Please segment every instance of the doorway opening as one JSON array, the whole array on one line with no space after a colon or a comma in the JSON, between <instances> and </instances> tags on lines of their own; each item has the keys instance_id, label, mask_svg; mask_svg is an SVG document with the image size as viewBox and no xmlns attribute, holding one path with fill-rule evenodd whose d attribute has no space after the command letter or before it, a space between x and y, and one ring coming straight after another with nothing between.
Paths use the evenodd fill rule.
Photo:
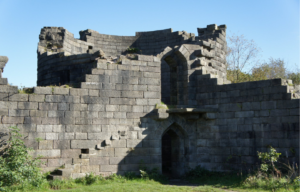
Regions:
<instances>
[{"instance_id":1,"label":"doorway opening","mask_svg":"<svg viewBox=\"0 0 300 192\"><path fill-rule=\"evenodd\" d=\"M182 128L178 125L176 124L172 124L163 135L162 138L162 171L163 174L171 178L177 178L184 174L187 160L188 152L188 144L187 139L184 134Z\"/></svg>"}]
</instances>

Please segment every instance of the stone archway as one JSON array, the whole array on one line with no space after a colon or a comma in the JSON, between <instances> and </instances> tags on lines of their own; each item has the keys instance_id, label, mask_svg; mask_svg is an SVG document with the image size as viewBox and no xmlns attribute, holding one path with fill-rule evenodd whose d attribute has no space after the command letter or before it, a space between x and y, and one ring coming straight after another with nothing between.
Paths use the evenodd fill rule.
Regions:
<instances>
[{"instance_id":1,"label":"stone archway","mask_svg":"<svg viewBox=\"0 0 300 192\"><path fill-rule=\"evenodd\" d=\"M181 126L176 123L171 124L162 135L161 149L162 153L162 173L168 176L176 178L179 177L185 173L185 168L186 168L188 164L188 160L189 142L188 137L186 133L182 128Z\"/></svg>"},{"instance_id":2,"label":"stone archway","mask_svg":"<svg viewBox=\"0 0 300 192\"><path fill-rule=\"evenodd\" d=\"M181 47L172 48L168 47L160 54L161 64L161 87L162 101L167 104L172 105L188 105L188 68L187 59L184 53L188 52L185 47L181 46Z\"/></svg>"}]
</instances>

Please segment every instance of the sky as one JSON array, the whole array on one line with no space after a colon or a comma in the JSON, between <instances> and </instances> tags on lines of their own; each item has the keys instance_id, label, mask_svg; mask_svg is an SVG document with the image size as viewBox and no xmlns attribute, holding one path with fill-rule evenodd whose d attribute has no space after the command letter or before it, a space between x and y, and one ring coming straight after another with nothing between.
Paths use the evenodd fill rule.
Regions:
<instances>
[{"instance_id":1,"label":"sky","mask_svg":"<svg viewBox=\"0 0 300 192\"><path fill-rule=\"evenodd\" d=\"M256 45L261 49L261 61L267 61L270 57L283 59L287 64L288 70L292 71L300 67L299 58L299 0L201 0L126 0L94 0L53 0L49 1L41 0L0 0L0 56L7 56L9 60L4 69L3 77L7 78L10 85L30 87L36 86L37 74L37 47L40 31L44 26L63 27L73 34L75 38L79 38L79 30L91 29L103 34L127 36L134 36L136 31L150 31L171 28L175 31L185 31L197 34L197 28L203 28L210 24L227 24L227 35L244 35L246 39L255 41Z\"/></svg>"}]
</instances>

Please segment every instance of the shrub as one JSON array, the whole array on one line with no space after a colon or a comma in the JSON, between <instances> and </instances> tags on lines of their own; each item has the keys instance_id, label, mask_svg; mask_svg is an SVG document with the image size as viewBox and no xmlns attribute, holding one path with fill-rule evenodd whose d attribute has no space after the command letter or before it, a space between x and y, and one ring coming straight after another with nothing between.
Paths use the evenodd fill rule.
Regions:
<instances>
[{"instance_id":1,"label":"shrub","mask_svg":"<svg viewBox=\"0 0 300 192\"><path fill-rule=\"evenodd\" d=\"M22 135L18 132L21 131L16 127L9 127L9 138L6 144L2 149L0 159L0 188L3 187L15 185L28 185L28 184L33 186L38 187L45 181L44 177L39 168L41 161L37 158L33 158L27 153L30 149L26 147L21 139Z\"/></svg>"},{"instance_id":2,"label":"shrub","mask_svg":"<svg viewBox=\"0 0 300 192\"><path fill-rule=\"evenodd\" d=\"M93 184L97 181L101 179L99 176L94 175L94 173L89 173L91 174L87 174L85 177L79 178L75 180L75 183L81 183L85 185L89 185Z\"/></svg>"},{"instance_id":3,"label":"shrub","mask_svg":"<svg viewBox=\"0 0 300 192\"><path fill-rule=\"evenodd\" d=\"M126 51L129 53L138 53L140 50L138 48L130 47L129 48L128 47Z\"/></svg>"}]
</instances>

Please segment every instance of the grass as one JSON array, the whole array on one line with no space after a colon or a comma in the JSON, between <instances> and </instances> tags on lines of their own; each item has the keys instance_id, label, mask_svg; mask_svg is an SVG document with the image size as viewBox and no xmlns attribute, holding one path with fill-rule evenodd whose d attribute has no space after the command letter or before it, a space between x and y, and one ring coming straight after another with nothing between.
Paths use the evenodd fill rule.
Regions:
<instances>
[{"instance_id":1,"label":"grass","mask_svg":"<svg viewBox=\"0 0 300 192\"><path fill-rule=\"evenodd\" d=\"M132 180L126 180L104 181L96 182L95 184L89 185L77 184L73 182L66 183L59 185L60 181L54 181L58 185L53 185L51 189L50 186L45 186L39 189L31 189L32 192L39 191L54 191L52 190L63 192L84 192L88 191L92 192L101 191L117 192L122 191L127 192L139 192L137 191L149 192L156 191L175 192L189 191L194 192L198 191L204 192L208 191L213 192L220 192L225 190L221 189L211 186L195 186L197 187L191 186L178 186L163 184L157 181L152 180L134 179ZM24 191L30 190L27 187Z\"/></svg>"},{"instance_id":2,"label":"grass","mask_svg":"<svg viewBox=\"0 0 300 192\"><path fill-rule=\"evenodd\" d=\"M108 177L95 176L92 174L83 178L66 180L62 181L58 180L50 181L45 181L39 188L29 187L19 188L21 187L12 187L7 191L54 191L68 192L70 191L74 192L97 191L113 191L117 192L122 191L126 192L133 191L133 192L138 191L148 192L153 191L179 192L183 191L204 192L220 192L225 191L229 192L238 191L243 192L274 191L278 192L293 191L299 191L299 183L296 182L288 183L286 179L282 178L269 177L268 179L259 178L253 175L242 176L237 174L229 173L211 172L198 167L190 172L183 178L191 183L186 186L169 185L166 177L159 175L149 175L145 177L136 176L132 174L128 174L124 176L116 175L112 175Z\"/></svg>"}]
</instances>

